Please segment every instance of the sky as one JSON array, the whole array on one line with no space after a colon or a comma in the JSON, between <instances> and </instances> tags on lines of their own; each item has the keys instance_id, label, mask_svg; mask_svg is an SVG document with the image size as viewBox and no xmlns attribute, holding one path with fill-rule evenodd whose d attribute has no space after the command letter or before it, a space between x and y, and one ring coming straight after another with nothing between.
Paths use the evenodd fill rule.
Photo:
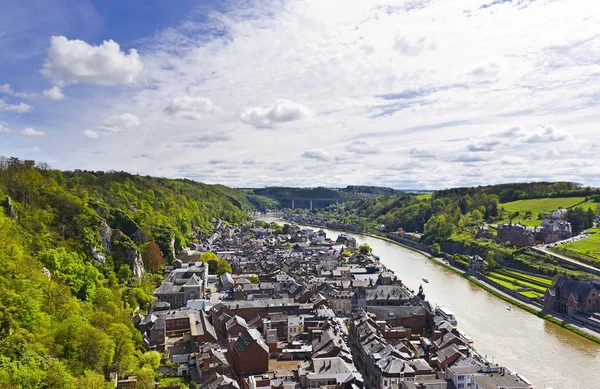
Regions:
<instances>
[{"instance_id":1,"label":"sky","mask_svg":"<svg viewBox=\"0 0 600 389\"><path fill-rule=\"evenodd\" d=\"M170 0L3 0L0 15L0 155L46 162L56 169L111 170L224 184L237 187L378 185L400 189L432 189L511 182L570 181L600 187L600 11L593 0L267 0Z\"/></svg>"}]
</instances>

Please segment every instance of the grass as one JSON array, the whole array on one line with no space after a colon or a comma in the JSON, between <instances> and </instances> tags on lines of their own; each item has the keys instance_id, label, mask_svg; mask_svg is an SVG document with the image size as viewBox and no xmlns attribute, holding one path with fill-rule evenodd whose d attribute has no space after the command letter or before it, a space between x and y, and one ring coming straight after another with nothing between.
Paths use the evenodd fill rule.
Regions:
<instances>
[{"instance_id":1,"label":"grass","mask_svg":"<svg viewBox=\"0 0 600 389\"><path fill-rule=\"evenodd\" d=\"M513 218L513 223L517 222L529 226L536 226L541 225L541 221L537 218L551 213L555 210L561 208L569 208L577 205L585 201L585 197L571 197L567 198L547 198L539 199L521 200L500 204L500 205L506 212L504 218L501 223L508 223L512 214L519 212L519 216ZM530 219L525 219L525 215L527 211L531 211L532 215Z\"/></svg>"},{"instance_id":2,"label":"grass","mask_svg":"<svg viewBox=\"0 0 600 389\"><path fill-rule=\"evenodd\" d=\"M498 284L505 287L510 290L514 290L523 289L523 287L519 285L516 285L512 283L502 279L490 276L486 276L486 278L497 283Z\"/></svg>"},{"instance_id":3,"label":"grass","mask_svg":"<svg viewBox=\"0 0 600 389\"><path fill-rule=\"evenodd\" d=\"M419 200L426 200L431 198L433 194L434 193L428 193L426 194L421 194L414 197L418 199Z\"/></svg>"},{"instance_id":4,"label":"grass","mask_svg":"<svg viewBox=\"0 0 600 389\"><path fill-rule=\"evenodd\" d=\"M577 256L581 256L584 262L596 265L600 264L600 228L594 228L587 231L592 234L590 237L569 243L557 246L557 248L575 254L574 256L577 260Z\"/></svg>"},{"instance_id":5,"label":"grass","mask_svg":"<svg viewBox=\"0 0 600 389\"><path fill-rule=\"evenodd\" d=\"M502 274L494 272L490 274L495 278L507 281L508 282L515 285L526 288L530 288L540 292L545 292L546 288L533 283L532 283L515 278Z\"/></svg>"},{"instance_id":6,"label":"grass","mask_svg":"<svg viewBox=\"0 0 600 389\"><path fill-rule=\"evenodd\" d=\"M544 297L544 294L538 292L532 291L527 291L523 292L520 292L518 293L528 298L532 298L532 299L536 298L540 298Z\"/></svg>"},{"instance_id":7,"label":"grass","mask_svg":"<svg viewBox=\"0 0 600 389\"><path fill-rule=\"evenodd\" d=\"M298 367L300 361L296 360L282 360L270 359L269 362L269 371L282 370L296 370Z\"/></svg>"},{"instance_id":8,"label":"grass","mask_svg":"<svg viewBox=\"0 0 600 389\"><path fill-rule=\"evenodd\" d=\"M503 274L511 276L518 279L536 284L540 286L549 287L553 287L553 280L548 278L520 273L515 271L505 269L501 269L499 272Z\"/></svg>"}]
</instances>

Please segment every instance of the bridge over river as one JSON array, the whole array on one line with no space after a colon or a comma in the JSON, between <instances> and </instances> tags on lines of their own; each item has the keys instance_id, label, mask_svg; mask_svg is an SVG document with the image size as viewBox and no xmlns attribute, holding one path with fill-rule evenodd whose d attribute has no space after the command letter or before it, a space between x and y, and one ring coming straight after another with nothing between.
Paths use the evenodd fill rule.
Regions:
<instances>
[{"instance_id":1,"label":"bridge over river","mask_svg":"<svg viewBox=\"0 0 600 389\"><path fill-rule=\"evenodd\" d=\"M364 198L356 197L349 197L323 198L299 197L279 197L273 196L273 198L279 201L283 205L289 204L291 209L295 209L298 204L300 208L303 205L312 211L315 208L323 208L331 204L336 203L348 201L356 201L361 200Z\"/></svg>"}]
</instances>

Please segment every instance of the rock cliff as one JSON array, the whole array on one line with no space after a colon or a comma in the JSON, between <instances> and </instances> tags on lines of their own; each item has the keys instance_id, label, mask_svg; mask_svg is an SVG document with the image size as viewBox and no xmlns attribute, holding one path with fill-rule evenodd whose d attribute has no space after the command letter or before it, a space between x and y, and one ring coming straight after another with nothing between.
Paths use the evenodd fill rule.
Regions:
<instances>
[{"instance_id":1,"label":"rock cliff","mask_svg":"<svg viewBox=\"0 0 600 389\"><path fill-rule=\"evenodd\" d=\"M105 254L112 255L114 260L121 260L131 267L133 276L135 278L140 278L144 276L145 271L141 254L133 242L127 236L117 229L113 230L104 220L100 223L99 231L101 238L101 244ZM105 259L103 255L95 250L94 257L98 262L104 263Z\"/></svg>"}]
</instances>

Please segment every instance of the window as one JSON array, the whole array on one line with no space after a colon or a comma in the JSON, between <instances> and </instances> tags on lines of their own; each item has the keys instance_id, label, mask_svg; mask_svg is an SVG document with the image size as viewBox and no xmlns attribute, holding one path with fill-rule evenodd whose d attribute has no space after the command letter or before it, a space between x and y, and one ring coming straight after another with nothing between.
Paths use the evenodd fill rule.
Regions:
<instances>
[{"instance_id":1,"label":"window","mask_svg":"<svg viewBox=\"0 0 600 389\"><path fill-rule=\"evenodd\" d=\"M458 375L457 378L457 380L461 381L465 379L465 376L463 375Z\"/></svg>"},{"instance_id":2,"label":"window","mask_svg":"<svg viewBox=\"0 0 600 389\"><path fill-rule=\"evenodd\" d=\"M384 380L384 386L388 386L387 380Z\"/></svg>"},{"instance_id":3,"label":"window","mask_svg":"<svg viewBox=\"0 0 600 389\"><path fill-rule=\"evenodd\" d=\"M460 389L461 388L464 388L464 384L463 383L460 383L456 386Z\"/></svg>"}]
</instances>

